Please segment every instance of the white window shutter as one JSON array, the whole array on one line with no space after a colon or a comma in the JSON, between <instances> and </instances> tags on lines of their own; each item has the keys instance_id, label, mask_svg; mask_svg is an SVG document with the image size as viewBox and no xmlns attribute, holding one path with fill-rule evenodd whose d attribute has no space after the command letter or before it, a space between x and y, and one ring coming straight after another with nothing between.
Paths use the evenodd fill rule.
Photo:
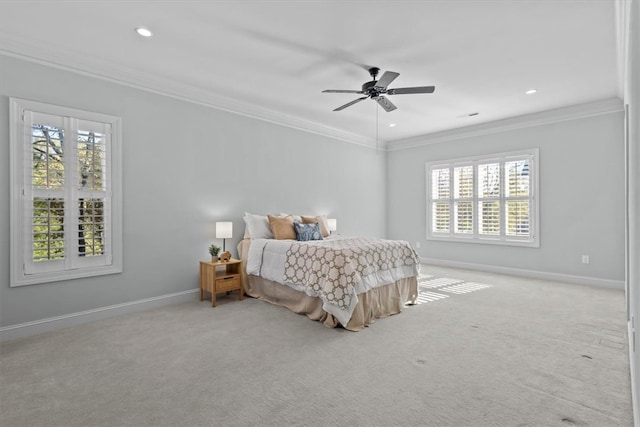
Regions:
<instances>
[{"instance_id":1,"label":"white window shutter","mask_svg":"<svg viewBox=\"0 0 640 427\"><path fill-rule=\"evenodd\" d=\"M537 198L533 196L537 193L537 165L538 149L506 153L462 159L453 159L447 162L427 163L427 187L429 191L427 195L427 239L533 246L538 246L539 242L535 233L537 226Z\"/></svg>"},{"instance_id":2,"label":"white window shutter","mask_svg":"<svg viewBox=\"0 0 640 427\"><path fill-rule=\"evenodd\" d=\"M11 286L16 286L122 272L122 253L114 256L113 247L121 248L121 212L118 201L117 217L113 216L113 171L120 171L119 160L111 157L115 146L120 144L120 134L112 131L115 125L119 131L119 119L112 116L11 98L11 155L12 221L11 242L12 252L19 254L11 264ZM121 198L118 185L117 200Z\"/></svg>"}]
</instances>

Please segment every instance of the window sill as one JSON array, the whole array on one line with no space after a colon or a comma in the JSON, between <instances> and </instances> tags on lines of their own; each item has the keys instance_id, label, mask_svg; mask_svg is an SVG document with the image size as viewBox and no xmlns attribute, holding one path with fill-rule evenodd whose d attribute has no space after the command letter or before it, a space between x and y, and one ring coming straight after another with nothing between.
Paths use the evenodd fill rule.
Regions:
<instances>
[{"instance_id":1,"label":"window sill","mask_svg":"<svg viewBox=\"0 0 640 427\"><path fill-rule=\"evenodd\" d=\"M537 239L531 240L515 240L495 238L496 239L488 238L466 237L461 237L427 236L426 241L432 241L456 243L463 243L482 244L504 246L528 247L539 248L541 243Z\"/></svg>"},{"instance_id":2,"label":"window sill","mask_svg":"<svg viewBox=\"0 0 640 427\"><path fill-rule=\"evenodd\" d=\"M12 277L11 287L17 287L37 284L41 284L62 281L85 278L122 273L123 270L121 266L110 265L108 266L104 266L65 271L30 274L29 275L19 274L18 277Z\"/></svg>"}]
</instances>

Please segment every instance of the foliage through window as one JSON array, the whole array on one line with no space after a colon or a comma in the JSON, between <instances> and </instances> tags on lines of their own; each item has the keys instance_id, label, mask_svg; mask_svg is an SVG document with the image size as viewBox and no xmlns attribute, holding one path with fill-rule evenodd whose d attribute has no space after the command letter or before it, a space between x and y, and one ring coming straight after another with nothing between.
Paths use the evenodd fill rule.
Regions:
<instances>
[{"instance_id":1,"label":"foliage through window","mask_svg":"<svg viewBox=\"0 0 640 427\"><path fill-rule=\"evenodd\" d=\"M520 152L505 153L482 157L449 160L444 162L431 162L426 164L427 192L427 240L445 240L535 246L539 245L537 229L537 174L538 150L534 149Z\"/></svg>"},{"instance_id":2,"label":"foliage through window","mask_svg":"<svg viewBox=\"0 0 640 427\"><path fill-rule=\"evenodd\" d=\"M115 117L17 99L11 99L12 133L11 149L12 233L12 286L121 272L121 247L119 131L119 119Z\"/></svg>"}]
</instances>

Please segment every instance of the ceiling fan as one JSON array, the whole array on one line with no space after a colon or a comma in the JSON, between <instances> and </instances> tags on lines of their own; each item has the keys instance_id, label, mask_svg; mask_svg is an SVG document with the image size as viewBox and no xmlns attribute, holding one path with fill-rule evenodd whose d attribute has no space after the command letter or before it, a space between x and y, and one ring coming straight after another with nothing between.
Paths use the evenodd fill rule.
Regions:
<instances>
[{"instance_id":1,"label":"ceiling fan","mask_svg":"<svg viewBox=\"0 0 640 427\"><path fill-rule=\"evenodd\" d=\"M384 72L380 79L376 81L377 74L379 73L380 69L376 67L372 67L368 70L373 80L364 83L361 90L323 90L322 93L353 93L367 95L354 100L335 109L332 111L340 111L350 106L369 98L375 100L385 111L389 112L398 108L388 99L384 95L434 93L435 86L410 87L404 88L387 88L388 85L399 76L399 73L388 71Z\"/></svg>"}]
</instances>

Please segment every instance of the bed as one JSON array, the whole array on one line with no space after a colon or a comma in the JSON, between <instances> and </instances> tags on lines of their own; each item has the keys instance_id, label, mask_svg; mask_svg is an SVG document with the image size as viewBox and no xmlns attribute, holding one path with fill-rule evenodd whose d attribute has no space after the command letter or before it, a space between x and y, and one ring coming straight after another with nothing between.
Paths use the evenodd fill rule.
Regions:
<instances>
[{"instance_id":1,"label":"bed","mask_svg":"<svg viewBox=\"0 0 640 427\"><path fill-rule=\"evenodd\" d=\"M245 267L243 284L247 295L273 304L282 306L320 322L328 327L342 327L351 331L359 331L379 319L401 312L406 305L415 303L417 296L417 277L419 273L419 260L413 248L405 241L331 235L325 234L322 239L306 241L279 238L278 233L260 233L254 226L252 236L249 232L251 223L246 218L248 231L238 246L238 251ZM264 220L260 219L264 231Z\"/></svg>"}]
</instances>

